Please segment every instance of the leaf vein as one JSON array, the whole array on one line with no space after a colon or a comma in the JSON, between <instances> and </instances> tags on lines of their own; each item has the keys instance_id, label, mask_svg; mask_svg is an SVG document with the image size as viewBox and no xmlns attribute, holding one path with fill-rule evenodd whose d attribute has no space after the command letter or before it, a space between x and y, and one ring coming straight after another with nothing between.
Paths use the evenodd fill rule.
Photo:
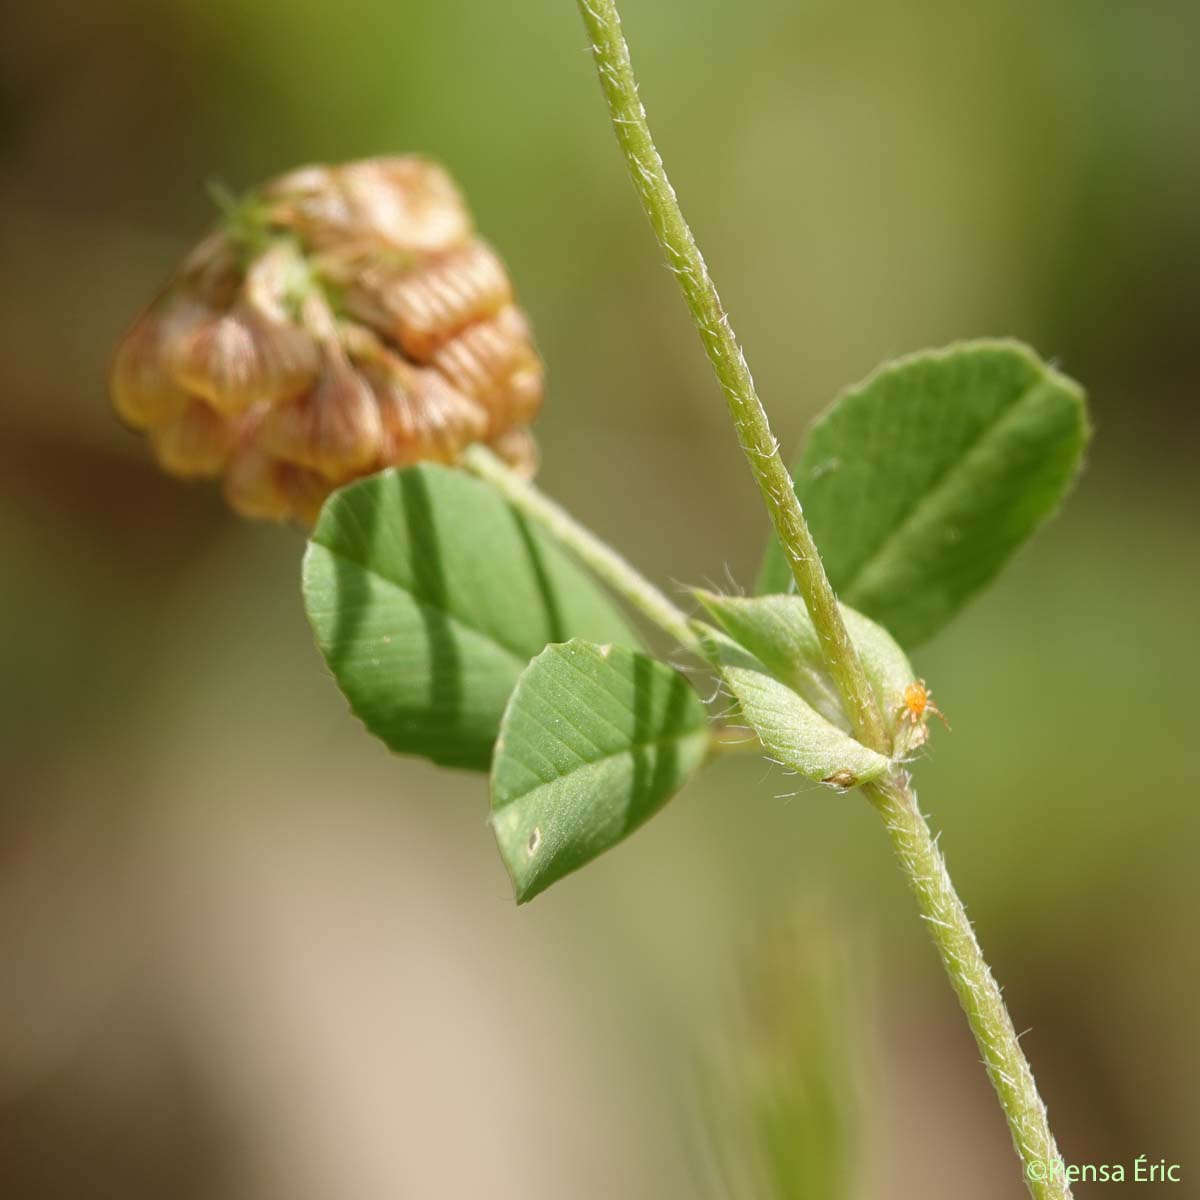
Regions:
<instances>
[{"instance_id":1,"label":"leaf vein","mask_svg":"<svg viewBox=\"0 0 1200 1200\"><path fill-rule=\"evenodd\" d=\"M941 494L949 490L975 452L1023 408L1030 399L1044 389L1053 390L1053 380L1043 374L1022 391L989 422L978 433L946 467L927 489L917 496L907 511L857 563L848 579L844 580L838 590L849 602L853 602L854 590L881 559L889 553L892 547L917 520L927 508L937 503Z\"/></svg>"}]
</instances>

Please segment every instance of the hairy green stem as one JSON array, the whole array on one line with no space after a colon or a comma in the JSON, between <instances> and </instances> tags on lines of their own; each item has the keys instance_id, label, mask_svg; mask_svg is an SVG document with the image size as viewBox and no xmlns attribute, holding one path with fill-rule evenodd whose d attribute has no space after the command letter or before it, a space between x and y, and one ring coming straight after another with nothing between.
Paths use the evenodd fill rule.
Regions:
<instances>
[{"instance_id":1,"label":"hairy green stem","mask_svg":"<svg viewBox=\"0 0 1200 1200\"><path fill-rule=\"evenodd\" d=\"M887 743L883 720L831 588L743 354L651 136L614 0L577 0L591 40L596 65L616 135L644 209L671 268L677 278L707 354L725 396L741 446L766 505L811 618L845 710L861 742L884 753Z\"/></svg>"},{"instance_id":2,"label":"hairy green stem","mask_svg":"<svg viewBox=\"0 0 1200 1200\"><path fill-rule=\"evenodd\" d=\"M884 820L890 839L971 1029L1009 1125L1014 1147L1022 1161L1027 1187L1036 1200L1069 1200L1071 1193L1041 1097L998 986L984 958L963 905L954 888L943 859L906 777L898 775L863 788Z\"/></svg>"},{"instance_id":3,"label":"hairy green stem","mask_svg":"<svg viewBox=\"0 0 1200 1200\"><path fill-rule=\"evenodd\" d=\"M883 720L847 631L742 352L650 134L614 0L576 0L591 39L599 78L620 147L645 211L679 284L727 402L738 438L763 497L820 641L825 660L857 736L868 746L888 753ZM899 774L867 788L868 797L883 817L896 852L981 1051L1024 1167L1026 1183L1035 1200L1069 1200L1070 1195L1040 1096L1003 1001L906 778Z\"/></svg>"},{"instance_id":4,"label":"hairy green stem","mask_svg":"<svg viewBox=\"0 0 1200 1200\"><path fill-rule=\"evenodd\" d=\"M497 489L517 510L542 526L571 551L603 581L644 616L688 650L704 655L690 618L659 589L642 575L624 558L533 485L520 477L482 445L473 445L464 452L462 465Z\"/></svg>"}]
</instances>

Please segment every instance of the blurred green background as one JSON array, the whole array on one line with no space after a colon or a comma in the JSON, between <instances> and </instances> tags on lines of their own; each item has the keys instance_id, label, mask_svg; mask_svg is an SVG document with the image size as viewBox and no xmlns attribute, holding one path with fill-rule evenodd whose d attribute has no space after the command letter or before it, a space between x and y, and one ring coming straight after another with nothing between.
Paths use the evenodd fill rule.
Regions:
<instances>
[{"instance_id":1,"label":"blurred green background","mask_svg":"<svg viewBox=\"0 0 1200 1200\"><path fill-rule=\"evenodd\" d=\"M300 162L418 149L447 162L515 276L551 370L541 483L663 583L752 578L766 529L714 385L622 171L570 1L48 0L6 8L0 55L0 547L0 1193L6 1197L351 1200L404 1197L680 1197L697 1195L694 1063L729 1036L728 1003L744 948L780 912L815 911L813 945L847 948L855 1025L824 1045L852 1044L862 1123L853 1141L856 1196L1015 1198L1024 1194L988 1084L875 818L862 803L807 789L756 762L723 762L619 850L518 912L488 833L483 781L392 759L352 721L313 648L298 598L299 533L238 523L213 491L161 478L106 406L106 358L125 324L210 219L205 180L245 187ZM625 0L625 19L658 138L788 449L834 392L890 355L973 335L1024 337L1090 389L1097 431L1088 472L1071 504L992 590L916 658L955 731L935 729L920 792L1024 1038L1069 1162L1177 1161L1196 1179L1200 1064L1195 722L1200 278L1200 8L1191 0L1020 4Z\"/></svg>"}]
</instances>

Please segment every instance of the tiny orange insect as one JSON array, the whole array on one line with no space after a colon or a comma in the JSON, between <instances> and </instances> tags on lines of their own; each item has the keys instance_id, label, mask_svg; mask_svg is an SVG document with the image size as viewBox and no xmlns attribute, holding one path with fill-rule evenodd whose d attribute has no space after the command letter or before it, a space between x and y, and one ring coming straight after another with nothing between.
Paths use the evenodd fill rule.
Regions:
<instances>
[{"instance_id":1,"label":"tiny orange insect","mask_svg":"<svg viewBox=\"0 0 1200 1200\"><path fill-rule=\"evenodd\" d=\"M936 715L949 730L949 724L945 716L934 702L932 694L924 679L918 679L905 687L899 709L905 718L915 726L924 722L929 714Z\"/></svg>"}]
</instances>

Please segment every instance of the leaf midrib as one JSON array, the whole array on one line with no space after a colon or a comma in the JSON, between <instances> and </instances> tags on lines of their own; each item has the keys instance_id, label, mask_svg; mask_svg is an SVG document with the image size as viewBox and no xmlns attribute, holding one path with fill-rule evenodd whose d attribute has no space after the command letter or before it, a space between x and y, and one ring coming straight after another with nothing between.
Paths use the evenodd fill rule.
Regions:
<instances>
[{"instance_id":1,"label":"leaf midrib","mask_svg":"<svg viewBox=\"0 0 1200 1200\"><path fill-rule=\"evenodd\" d=\"M581 771L634 753L639 750L657 748L674 743L680 743L705 735L706 731L702 726L683 734L672 734L633 743L619 750L601 755L594 759L580 760L580 765L564 774L559 774L552 780L540 783L525 791L514 795L494 807L500 809L505 808L547 788L551 788Z\"/></svg>"},{"instance_id":2,"label":"leaf midrib","mask_svg":"<svg viewBox=\"0 0 1200 1200\"><path fill-rule=\"evenodd\" d=\"M927 490L915 500L908 510L884 535L874 548L865 554L855 566L849 579L840 584L838 591L846 597L847 603L853 603L854 590L877 563L887 557L893 545L944 492L949 490L961 472L967 470L969 462L977 450L1014 417L1033 398L1044 389L1053 389L1055 381L1051 375L1044 374L1019 393L1012 402L982 428L979 432L948 465Z\"/></svg>"}]
</instances>

